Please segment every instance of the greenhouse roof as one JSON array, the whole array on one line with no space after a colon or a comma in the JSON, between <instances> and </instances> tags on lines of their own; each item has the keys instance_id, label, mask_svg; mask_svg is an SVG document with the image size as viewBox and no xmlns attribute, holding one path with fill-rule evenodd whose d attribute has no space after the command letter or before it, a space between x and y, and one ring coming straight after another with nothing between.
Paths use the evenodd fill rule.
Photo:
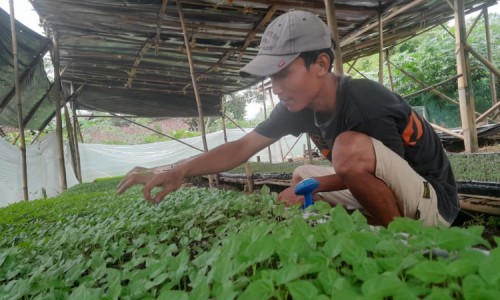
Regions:
<instances>
[{"instance_id":1,"label":"greenhouse roof","mask_svg":"<svg viewBox=\"0 0 500 300\"><path fill-rule=\"evenodd\" d=\"M60 57L61 78L68 95L71 83L77 94L70 98L78 108L147 116L187 117L198 115L186 49L177 4L181 4L189 42L192 53L193 67L205 115L220 115L221 96L249 87L258 82L260 78L241 78L238 71L256 55L263 31L272 20L290 9L302 9L315 13L326 21L324 0L299 1L295 0L266 1L262 0L184 0L180 1L156 0L93 0L89 1L69 0L30 0L41 19L41 23L52 33L56 33ZM344 63L379 51L378 15L380 10L383 24L384 47L388 48L433 26L452 20L454 16L450 1L436 0L335 0L335 6L339 37ZM497 0L465 0L465 13L474 12L495 4Z\"/></svg>"}]
</instances>

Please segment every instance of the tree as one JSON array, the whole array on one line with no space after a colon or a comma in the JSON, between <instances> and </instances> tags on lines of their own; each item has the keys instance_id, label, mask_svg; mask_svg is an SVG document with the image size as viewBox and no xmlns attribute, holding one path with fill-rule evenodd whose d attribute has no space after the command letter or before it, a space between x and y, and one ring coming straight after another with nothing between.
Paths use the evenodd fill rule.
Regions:
<instances>
[{"instance_id":1,"label":"tree","mask_svg":"<svg viewBox=\"0 0 500 300\"><path fill-rule=\"evenodd\" d=\"M244 120L245 114L245 110L246 104L253 102L264 102L264 96L262 92L254 87L249 89L234 93L225 97L225 104L226 114L227 112L231 113L233 118L240 121Z\"/></svg>"},{"instance_id":2,"label":"tree","mask_svg":"<svg viewBox=\"0 0 500 300\"><path fill-rule=\"evenodd\" d=\"M437 27L406 41L391 49L390 57L392 62L397 66L429 85L438 83L456 75L455 41L454 37L441 27ZM429 120L438 124L450 127L461 127L460 112L458 106L450 103L431 93L427 92L406 100L413 106L425 106L429 113ZM491 96L489 84L489 71L470 54L470 63L476 111L483 112L491 106ZM396 92L401 95L407 95L424 88L399 70L391 66L393 71L393 78ZM484 20L482 17L468 38L468 43L485 58L486 50ZM498 14L490 14L490 28L492 40L493 61L500 61L500 40L496 37L500 36L500 19ZM372 71L378 69L378 54L365 59L357 64L355 67L372 79L376 80L376 72ZM457 86L456 81L452 81L436 89L450 97L458 100ZM384 70L384 83L389 84L388 72ZM471 27L473 19L468 19L467 29ZM447 29L453 34L455 30L453 26Z\"/></svg>"}]
</instances>

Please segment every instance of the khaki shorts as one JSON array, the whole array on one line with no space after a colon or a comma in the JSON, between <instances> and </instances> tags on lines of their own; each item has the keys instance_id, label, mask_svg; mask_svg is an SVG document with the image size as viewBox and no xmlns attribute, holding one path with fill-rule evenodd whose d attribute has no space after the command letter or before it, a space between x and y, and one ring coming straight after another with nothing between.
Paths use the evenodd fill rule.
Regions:
<instances>
[{"instance_id":1,"label":"khaki shorts","mask_svg":"<svg viewBox=\"0 0 500 300\"><path fill-rule=\"evenodd\" d=\"M391 189L395 195L400 209L404 216L414 219L422 220L425 225L442 225L449 226L450 224L439 214L437 206L437 196L432 185L412 169L406 161L379 141L372 138L376 157L376 176L387 184ZM324 200L332 204L344 206L347 209L361 209L365 214L367 213L359 203L353 196L349 190L343 190L339 191L318 193ZM334 168L330 166L303 165L295 169L294 174L304 179L307 178L324 176L335 174Z\"/></svg>"}]
</instances>

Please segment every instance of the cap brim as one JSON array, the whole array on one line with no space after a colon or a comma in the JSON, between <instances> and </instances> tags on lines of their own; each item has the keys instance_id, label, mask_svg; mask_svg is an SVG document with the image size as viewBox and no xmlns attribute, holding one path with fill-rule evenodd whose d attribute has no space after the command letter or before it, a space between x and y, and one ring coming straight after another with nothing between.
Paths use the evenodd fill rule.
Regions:
<instances>
[{"instance_id":1,"label":"cap brim","mask_svg":"<svg viewBox=\"0 0 500 300\"><path fill-rule=\"evenodd\" d=\"M301 53L293 53L295 54L282 55L278 56L274 55L257 55L255 58L242 68L241 68L239 72L241 77L255 76L262 77L270 76L284 69L298 57Z\"/></svg>"}]
</instances>

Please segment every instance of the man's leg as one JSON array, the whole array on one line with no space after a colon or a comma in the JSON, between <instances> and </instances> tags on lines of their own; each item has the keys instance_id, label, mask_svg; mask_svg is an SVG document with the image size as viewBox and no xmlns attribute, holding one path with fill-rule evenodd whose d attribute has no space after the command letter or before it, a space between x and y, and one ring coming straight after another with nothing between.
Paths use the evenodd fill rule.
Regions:
<instances>
[{"instance_id":1,"label":"man's leg","mask_svg":"<svg viewBox=\"0 0 500 300\"><path fill-rule=\"evenodd\" d=\"M349 131L339 135L335 141L332 154L334 167L337 173L349 189L352 194L364 208L373 216L375 220L386 226L396 217L402 217L402 212L398 206L398 202L391 188L382 180L376 176L376 155L371 137L361 133Z\"/></svg>"}]
</instances>

